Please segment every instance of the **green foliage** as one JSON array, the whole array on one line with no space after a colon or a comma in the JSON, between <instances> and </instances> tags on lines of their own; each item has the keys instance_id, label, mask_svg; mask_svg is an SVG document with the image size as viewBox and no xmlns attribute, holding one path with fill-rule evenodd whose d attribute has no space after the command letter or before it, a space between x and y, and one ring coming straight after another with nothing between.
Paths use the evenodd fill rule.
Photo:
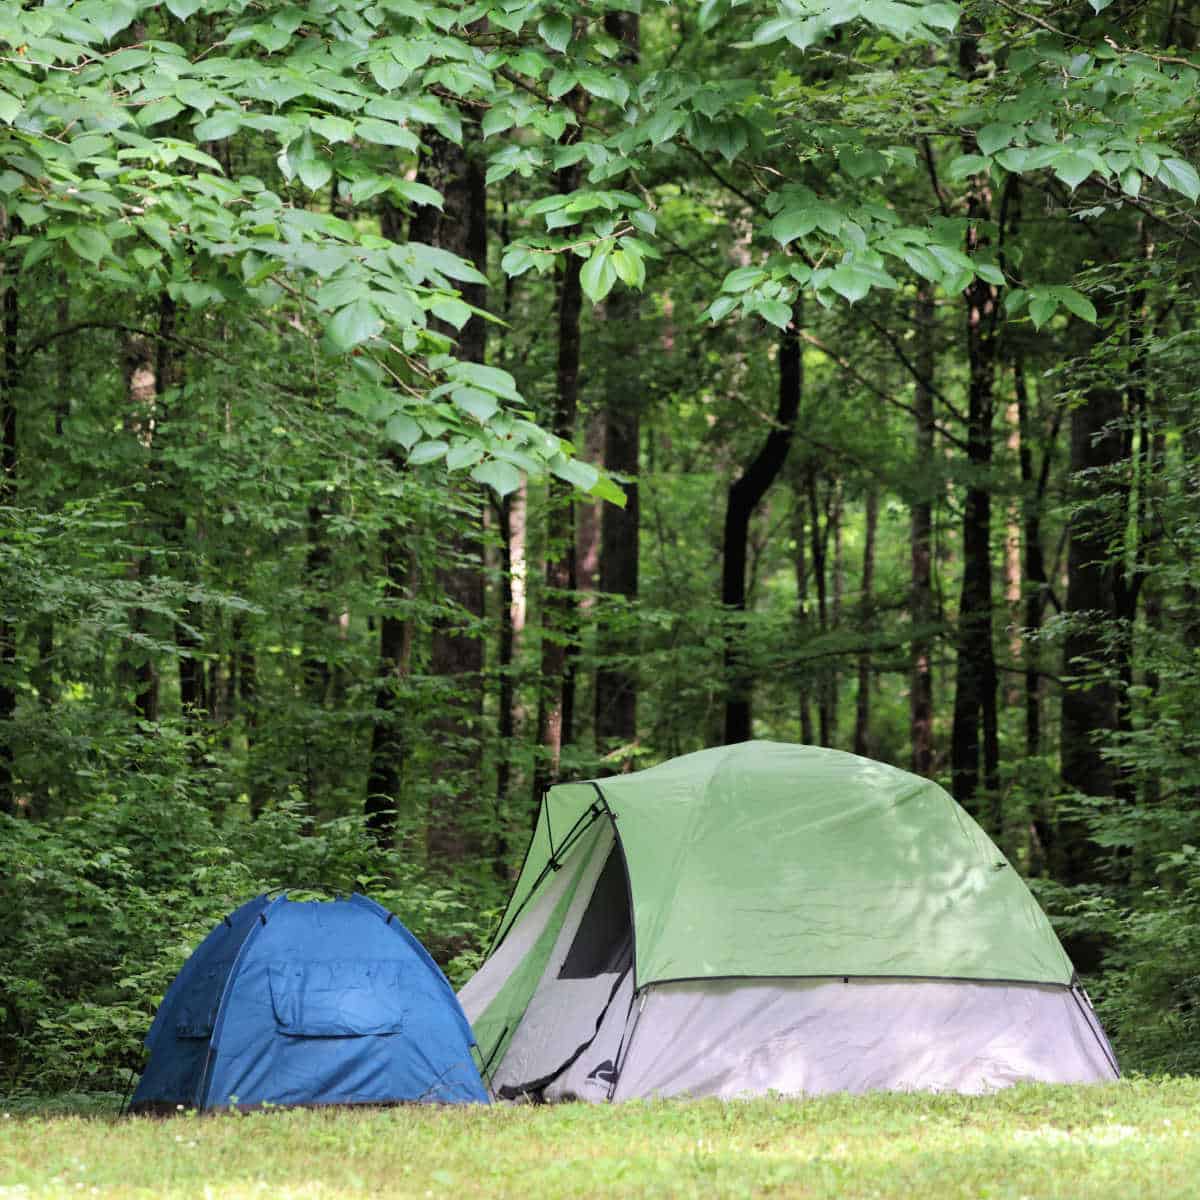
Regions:
<instances>
[{"instance_id":1,"label":"green foliage","mask_svg":"<svg viewBox=\"0 0 1200 1200\"><path fill-rule=\"evenodd\" d=\"M252 895L272 888L303 888L310 884L366 891L393 910L449 967L457 984L470 961L450 962L466 946L477 946L490 931L484 897L460 886L452 889L414 869L402 854L377 850L358 816L312 824L300 800L282 800L250 823L241 804L216 822L201 778L189 779L186 759L191 748L180 730L163 725L151 743L136 736L117 748L138 762L138 771L91 772L96 798L54 826L0 816L0 835L7 854L0 898L9 917L0 936L0 1036L4 1047L4 1091L123 1090L129 1070L141 1070L141 1045L159 999L192 949L223 916ZM384 883L403 873L404 887Z\"/></svg>"}]
</instances>

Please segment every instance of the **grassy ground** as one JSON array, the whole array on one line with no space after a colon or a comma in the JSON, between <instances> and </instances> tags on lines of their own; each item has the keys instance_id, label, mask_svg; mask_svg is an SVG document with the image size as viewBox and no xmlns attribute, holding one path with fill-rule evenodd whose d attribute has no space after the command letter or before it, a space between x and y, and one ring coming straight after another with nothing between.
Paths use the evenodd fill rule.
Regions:
<instances>
[{"instance_id":1,"label":"grassy ground","mask_svg":"<svg viewBox=\"0 0 1200 1200\"><path fill-rule=\"evenodd\" d=\"M1200 1078L1081 1087L1026 1087L983 1098L907 1095L827 1098L805 1101L631 1103L613 1107L333 1110L114 1122L113 1117L10 1110L0 1114L0 1199L79 1196L299 1200L347 1200L363 1196L514 1197L530 1200L596 1195L663 1196L919 1197L923 1200L1005 1198L1196 1197L1200 1192Z\"/></svg>"}]
</instances>

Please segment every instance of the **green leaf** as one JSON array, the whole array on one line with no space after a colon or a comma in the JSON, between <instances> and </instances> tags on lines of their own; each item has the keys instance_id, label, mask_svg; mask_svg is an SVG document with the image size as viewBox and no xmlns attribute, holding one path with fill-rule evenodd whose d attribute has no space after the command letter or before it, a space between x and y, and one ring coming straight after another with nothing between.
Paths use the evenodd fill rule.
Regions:
<instances>
[{"instance_id":1,"label":"green leaf","mask_svg":"<svg viewBox=\"0 0 1200 1200\"><path fill-rule=\"evenodd\" d=\"M1041 289L1032 289L1030 293L1029 312L1035 328L1039 330L1053 316L1059 305L1059 301L1050 291Z\"/></svg>"},{"instance_id":2,"label":"green leaf","mask_svg":"<svg viewBox=\"0 0 1200 1200\"><path fill-rule=\"evenodd\" d=\"M887 161L882 154L875 150L868 148L845 147L839 154L838 162L853 179L861 179L886 174L888 166Z\"/></svg>"},{"instance_id":3,"label":"green leaf","mask_svg":"<svg viewBox=\"0 0 1200 1200\"><path fill-rule=\"evenodd\" d=\"M170 119L176 116L184 110L184 105L172 97L165 97L149 103L137 110L137 122L143 128L149 128L154 125Z\"/></svg>"},{"instance_id":4,"label":"green leaf","mask_svg":"<svg viewBox=\"0 0 1200 1200\"><path fill-rule=\"evenodd\" d=\"M629 87L620 76L593 68L583 68L577 71L578 82L590 94L609 101L623 107L629 98Z\"/></svg>"},{"instance_id":5,"label":"green leaf","mask_svg":"<svg viewBox=\"0 0 1200 1200\"><path fill-rule=\"evenodd\" d=\"M734 293L744 292L765 279L767 274L760 268L749 266L735 269L727 275L722 284L722 291Z\"/></svg>"},{"instance_id":6,"label":"green leaf","mask_svg":"<svg viewBox=\"0 0 1200 1200\"><path fill-rule=\"evenodd\" d=\"M425 465L445 457L448 448L445 442L429 440L418 443L409 451L408 462L415 466Z\"/></svg>"},{"instance_id":7,"label":"green leaf","mask_svg":"<svg viewBox=\"0 0 1200 1200\"><path fill-rule=\"evenodd\" d=\"M983 127L977 132L976 141L981 154L989 156L1001 149L1010 145L1016 135L1017 127L1007 123L991 123Z\"/></svg>"},{"instance_id":8,"label":"green leaf","mask_svg":"<svg viewBox=\"0 0 1200 1200\"><path fill-rule=\"evenodd\" d=\"M792 319L792 311L789 305L777 300L764 300L757 305L756 309L764 319L781 330L785 330Z\"/></svg>"},{"instance_id":9,"label":"green leaf","mask_svg":"<svg viewBox=\"0 0 1200 1200\"><path fill-rule=\"evenodd\" d=\"M787 36L794 26L800 23L797 18L790 16L779 18L774 18L765 22L756 29L752 38L752 44L758 46L770 44Z\"/></svg>"},{"instance_id":10,"label":"green leaf","mask_svg":"<svg viewBox=\"0 0 1200 1200\"><path fill-rule=\"evenodd\" d=\"M534 266L536 261L536 256L527 246L516 245L511 247L506 251L501 260L501 268L505 274L511 277L519 276Z\"/></svg>"},{"instance_id":11,"label":"green leaf","mask_svg":"<svg viewBox=\"0 0 1200 1200\"><path fill-rule=\"evenodd\" d=\"M610 476L602 474L590 490L590 495L599 500L609 502L622 509L626 507L628 497L622 488Z\"/></svg>"},{"instance_id":12,"label":"green leaf","mask_svg":"<svg viewBox=\"0 0 1200 1200\"><path fill-rule=\"evenodd\" d=\"M1025 307L1028 297L1025 289L1011 289L1004 298L1004 311L1010 316L1017 316Z\"/></svg>"},{"instance_id":13,"label":"green leaf","mask_svg":"<svg viewBox=\"0 0 1200 1200\"><path fill-rule=\"evenodd\" d=\"M784 210L777 214L767 227L770 234L782 245L786 245L798 238L806 235L817 228L819 215L814 209L794 208Z\"/></svg>"},{"instance_id":14,"label":"green leaf","mask_svg":"<svg viewBox=\"0 0 1200 1200\"><path fill-rule=\"evenodd\" d=\"M21 111L23 106L20 100L6 91L0 90L0 121L11 123Z\"/></svg>"},{"instance_id":15,"label":"green leaf","mask_svg":"<svg viewBox=\"0 0 1200 1200\"><path fill-rule=\"evenodd\" d=\"M138 5L131 0L103 0L105 2L89 6L88 19L102 34L107 42L133 22L137 15Z\"/></svg>"},{"instance_id":16,"label":"green leaf","mask_svg":"<svg viewBox=\"0 0 1200 1200\"><path fill-rule=\"evenodd\" d=\"M363 118L356 121L356 131L358 136L372 143L397 147L417 151L419 144L416 135L409 130L396 124L372 118Z\"/></svg>"},{"instance_id":17,"label":"green leaf","mask_svg":"<svg viewBox=\"0 0 1200 1200\"><path fill-rule=\"evenodd\" d=\"M519 488L521 481L521 474L512 464L499 460L493 459L476 466L471 472L471 478L480 483L491 487L502 498Z\"/></svg>"},{"instance_id":18,"label":"green leaf","mask_svg":"<svg viewBox=\"0 0 1200 1200\"><path fill-rule=\"evenodd\" d=\"M240 109L235 110L223 109L198 122L192 127L194 137L199 141L215 141L227 139L242 128L242 114Z\"/></svg>"},{"instance_id":19,"label":"green leaf","mask_svg":"<svg viewBox=\"0 0 1200 1200\"><path fill-rule=\"evenodd\" d=\"M393 193L416 204L432 206L440 210L443 208L443 198L440 192L428 185L407 179L398 179L393 182L391 189Z\"/></svg>"},{"instance_id":20,"label":"green leaf","mask_svg":"<svg viewBox=\"0 0 1200 1200\"><path fill-rule=\"evenodd\" d=\"M1098 315L1094 305L1086 296L1072 288L1063 286L1054 289L1054 293L1057 298L1070 312L1091 324L1096 324Z\"/></svg>"},{"instance_id":21,"label":"green leaf","mask_svg":"<svg viewBox=\"0 0 1200 1200\"><path fill-rule=\"evenodd\" d=\"M738 297L731 295L723 295L716 298L704 313L705 317L714 322L722 319L738 306L739 302Z\"/></svg>"},{"instance_id":22,"label":"green leaf","mask_svg":"<svg viewBox=\"0 0 1200 1200\"><path fill-rule=\"evenodd\" d=\"M480 125L485 139L491 135L506 131L515 124L515 116L510 106L506 104L497 102L483 116Z\"/></svg>"},{"instance_id":23,"label":"green leaf","mask_svg":"<svg viewBox=\"0 0 1200 1200\"><path fill-rule=\"evenodd\" d=\"M474 465L480 461L484 453L483 447L476 442L468 440L453 444L446 454L446 462L448 470L453 471L461 470Z\"/></svg>"},{"instance_id":24,"label":"green leaf","mask_svg":"<svg viewBox=\"0 0 1200 1200\"><path fill-rule=\"evenodd\" d=\"M468 383L506 399L517 401L521 399L513 378L507 371L485 364L463 361L459 361L447 368L446 373L448 377L454 380Z\"/></svg>"},{"instance_id":25,"label":"green leaf","mask_svg":"<svg viewBox=\"0 0 1200 1200\"><path fill-rule=\"evenodd\" d=\"M331 347L338 352L345 352L373 337L381 331L384 324L376 307L368 299L360 299L339 309L326 327L326 337Z\"/></svg>"},{"instance_id":26,"label":"green leaf","mask_svg":"<svg viewBox=\"0 0 1200 1200\"><path fill-rule=\"evenodd\" d=\"M165 0L166 6L170 12L180 20L186 20L195 14L203 6L203 0Z\"/></svg>"},{"instance_id":27,"label":"green leaf","mask_svg":"<svg viewBox=\"0 0 1200 1200\"><path fill-rule=\"evenodd\" d=\"M311 191L318 191L328 184L332 176L332 166L328 159L316 153L310 137L305 134L299 156L292 156L292 164L302 183Z\"/></svg>"},{"instance_id":28,"label":"green leaf","mask_svg":"<svg viewBox=\"0 0 1200 1200\"><path fill-rule=\"evenodd\" d=\"M1053 160L1052 165L1055 174L1073 190L1091 175L1094 169L1094 165L1090 159L1074 151L1064 150L1056 154Z\"/></svg>"},{"instance_id":29,"label":"green leaf","mask_svg":"<svg viewBox=\"0 0 1200 1200\"><path fill-rule=\"evenodd\" d=\"M69 246L83 259L95 265L107 254L111 255L112 249L111 242L105 233L95 227L77 226L67 230L66 239Z\"/></svg>"},{"instance_id":30,"label":"green leaf","mask_svg":"<svg viewBox=\"0 0 1200 1200\"><path fill-rule=\"evenodd\" d=\"M354 137L354 126L352 122L344 118L333 116L326 116L312 120L309 128L331 144L348 142Z\"/></svg>"},{"instance_id":31,"label":"green leaf","mask_svg":"<svg viewBox=\"0 0 1200 1200\"><path fill-rule=\"evenodd\" d=\"M592 464L558 455L550 464L550 469L553 474L584 492L590 492L599 478L599 471Z\"/></svg>"},{"instance_id":32,"label":"green leaf","mask_svg":"<svg viewBox=\"0 0 1200 1200\"><path fill-rule=\"evenodd\" d=\"M1159 181L1176 191L1180 192L1193 202L1200 198L1200 176L1191 164L1181 159L1173 158L1163 160L1157 174Z\"/></svg>"},{"instance_id":33,"label":"green leaf","mask_svg":"<svg viewBox=\"0 0 1200 1200\"><path fill-rule=\"evenodd\" d=\"M450 394L452 402L459 408L473 416L482 423L486 423L500 408L499 402L493 394L468 385L463 385L454 389Z\"/></svg>"},{"instance_id":34,"label":"green leaf","mask_svg":"<svg viewBox=\"0 0 1200 1200\"><path fill-rule=\"evenodd\" d=\"M433 301L430 307L434 315L450 324L457 330L461 330L473 314L470 306L457 298L448 296L438 296Z\"/></svg>"},{"instance_id":35,"label":"green leaf","mask_svg":"<svg viewBox=\"0 0 1200 1200\"><path fill-rule=\"evenodd\" d=\"M999 287L1004 286L1006 281L1003 273L998 266L990 264L975 264L975 274L990 284Z\"/></svg>"},{"instance_id":36,"label":"green leaf","mask_svg":"<svg viewBox=\"0 0 1200 1200\"><path fill-rule=\"evenodd\" d=\"M582 268L580 274L580 283L585 294L596 304L603 299L611 289L617 278L617 272L612 262L608 248L603 246L594 251Z\"/></svg>"},{"instance_id":37,"label":"green leaf","mask_svg":"<svg viewBox=\"0 0 1200 1200\"><path fill-rule=\"evenodd\" d=\"M560 53L565 52L571 40L573 27L572 19L565 14L557 13L549 13L538 23L538 32L542 39L554 50Z\"/></svg>"},{"instance_id":38,"label":"green leaf","mask_svg":"<svg viewBox=\"0 0 1200 1200\"><path fill-rule=\"evenodd\" d=\"M644 262L640 255L633 250L617 249L612 253L611 260L617 275L625 284L638 290L643 287L646 275Z\"/></svg>"},{"instance_id":39,"label":"green leaf","mask_svg":"<svg viewBox=\"0 0 1200 1200\"><path fill-rule=\"evenodd\" d=\"M960 181L972 175L986 171L989 165L989 160L985 156L972 154L955 157L947 167L947 177L953 181Z\"/></svg>"},{"instance_id":40,"label":"green leaf","mask_svg":"<svg viewBox=\"0 0 1200 1200\"><path fill-rule=\"evenodd\" d=\"M843 264L831 272L828 282L830 287L852 303L866 296L875 280L874 274L852 264Z\"/></svg>"},{"instance_id":41,"label":"green leaf","mask_svg":"<svg viewBox=\"0 0 1200 1200\"><path fill-rule=\"evenodd\" d=\"M385 427L385 433L388 438L400 444L407 450L411 449L422 436L422 430L416 421L410 416L404 413L396 413L389 418Z\"/></svg>"}]
</instances>

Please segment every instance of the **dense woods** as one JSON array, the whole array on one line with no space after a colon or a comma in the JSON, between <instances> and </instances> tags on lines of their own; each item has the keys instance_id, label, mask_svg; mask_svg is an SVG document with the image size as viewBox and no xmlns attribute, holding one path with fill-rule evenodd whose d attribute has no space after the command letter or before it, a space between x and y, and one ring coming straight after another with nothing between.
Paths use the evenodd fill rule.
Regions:
<instances>
[{"instance_id":1,"label":"dense woods","mask_svg":"<svg viewBox=\"0 0 1200 1200\"><path fill-rule=\"evenodd\" d=\"M1186 1071L1200 1066L1200 424L1197 377L1198 7L1187 0L1073 3L742 2L320 0L295 5L224 0L0 2L0 582L0 1088L123 1087L157 996L201 933L237 900L269 886L362 886L393 906L457 981L476 963L524 848L538 795L552 781L628 770L709 745L755 737L826 744L941 779L1019 867L1054 918L1128 1068Z\"/></svg>"}]
</instances>

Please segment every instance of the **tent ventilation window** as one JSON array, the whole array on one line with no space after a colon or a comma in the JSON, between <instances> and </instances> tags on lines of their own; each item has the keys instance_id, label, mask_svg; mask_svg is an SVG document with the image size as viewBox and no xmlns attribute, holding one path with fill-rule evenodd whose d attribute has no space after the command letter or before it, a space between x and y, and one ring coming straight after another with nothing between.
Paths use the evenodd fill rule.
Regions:
<instances>
[{"instance_id":1,"label":"tent ventilation window","mask_svg":"<svg viewBox=\"0 0 1200 1200\"><path fill-rule=\"evenodd\" d=\"M562 979L584 979L623 971L629 965L632 948L632 927L626 869L620 849L614 846L594 887L592 895L558 976Z\"/></svg>"}]
</instances>

